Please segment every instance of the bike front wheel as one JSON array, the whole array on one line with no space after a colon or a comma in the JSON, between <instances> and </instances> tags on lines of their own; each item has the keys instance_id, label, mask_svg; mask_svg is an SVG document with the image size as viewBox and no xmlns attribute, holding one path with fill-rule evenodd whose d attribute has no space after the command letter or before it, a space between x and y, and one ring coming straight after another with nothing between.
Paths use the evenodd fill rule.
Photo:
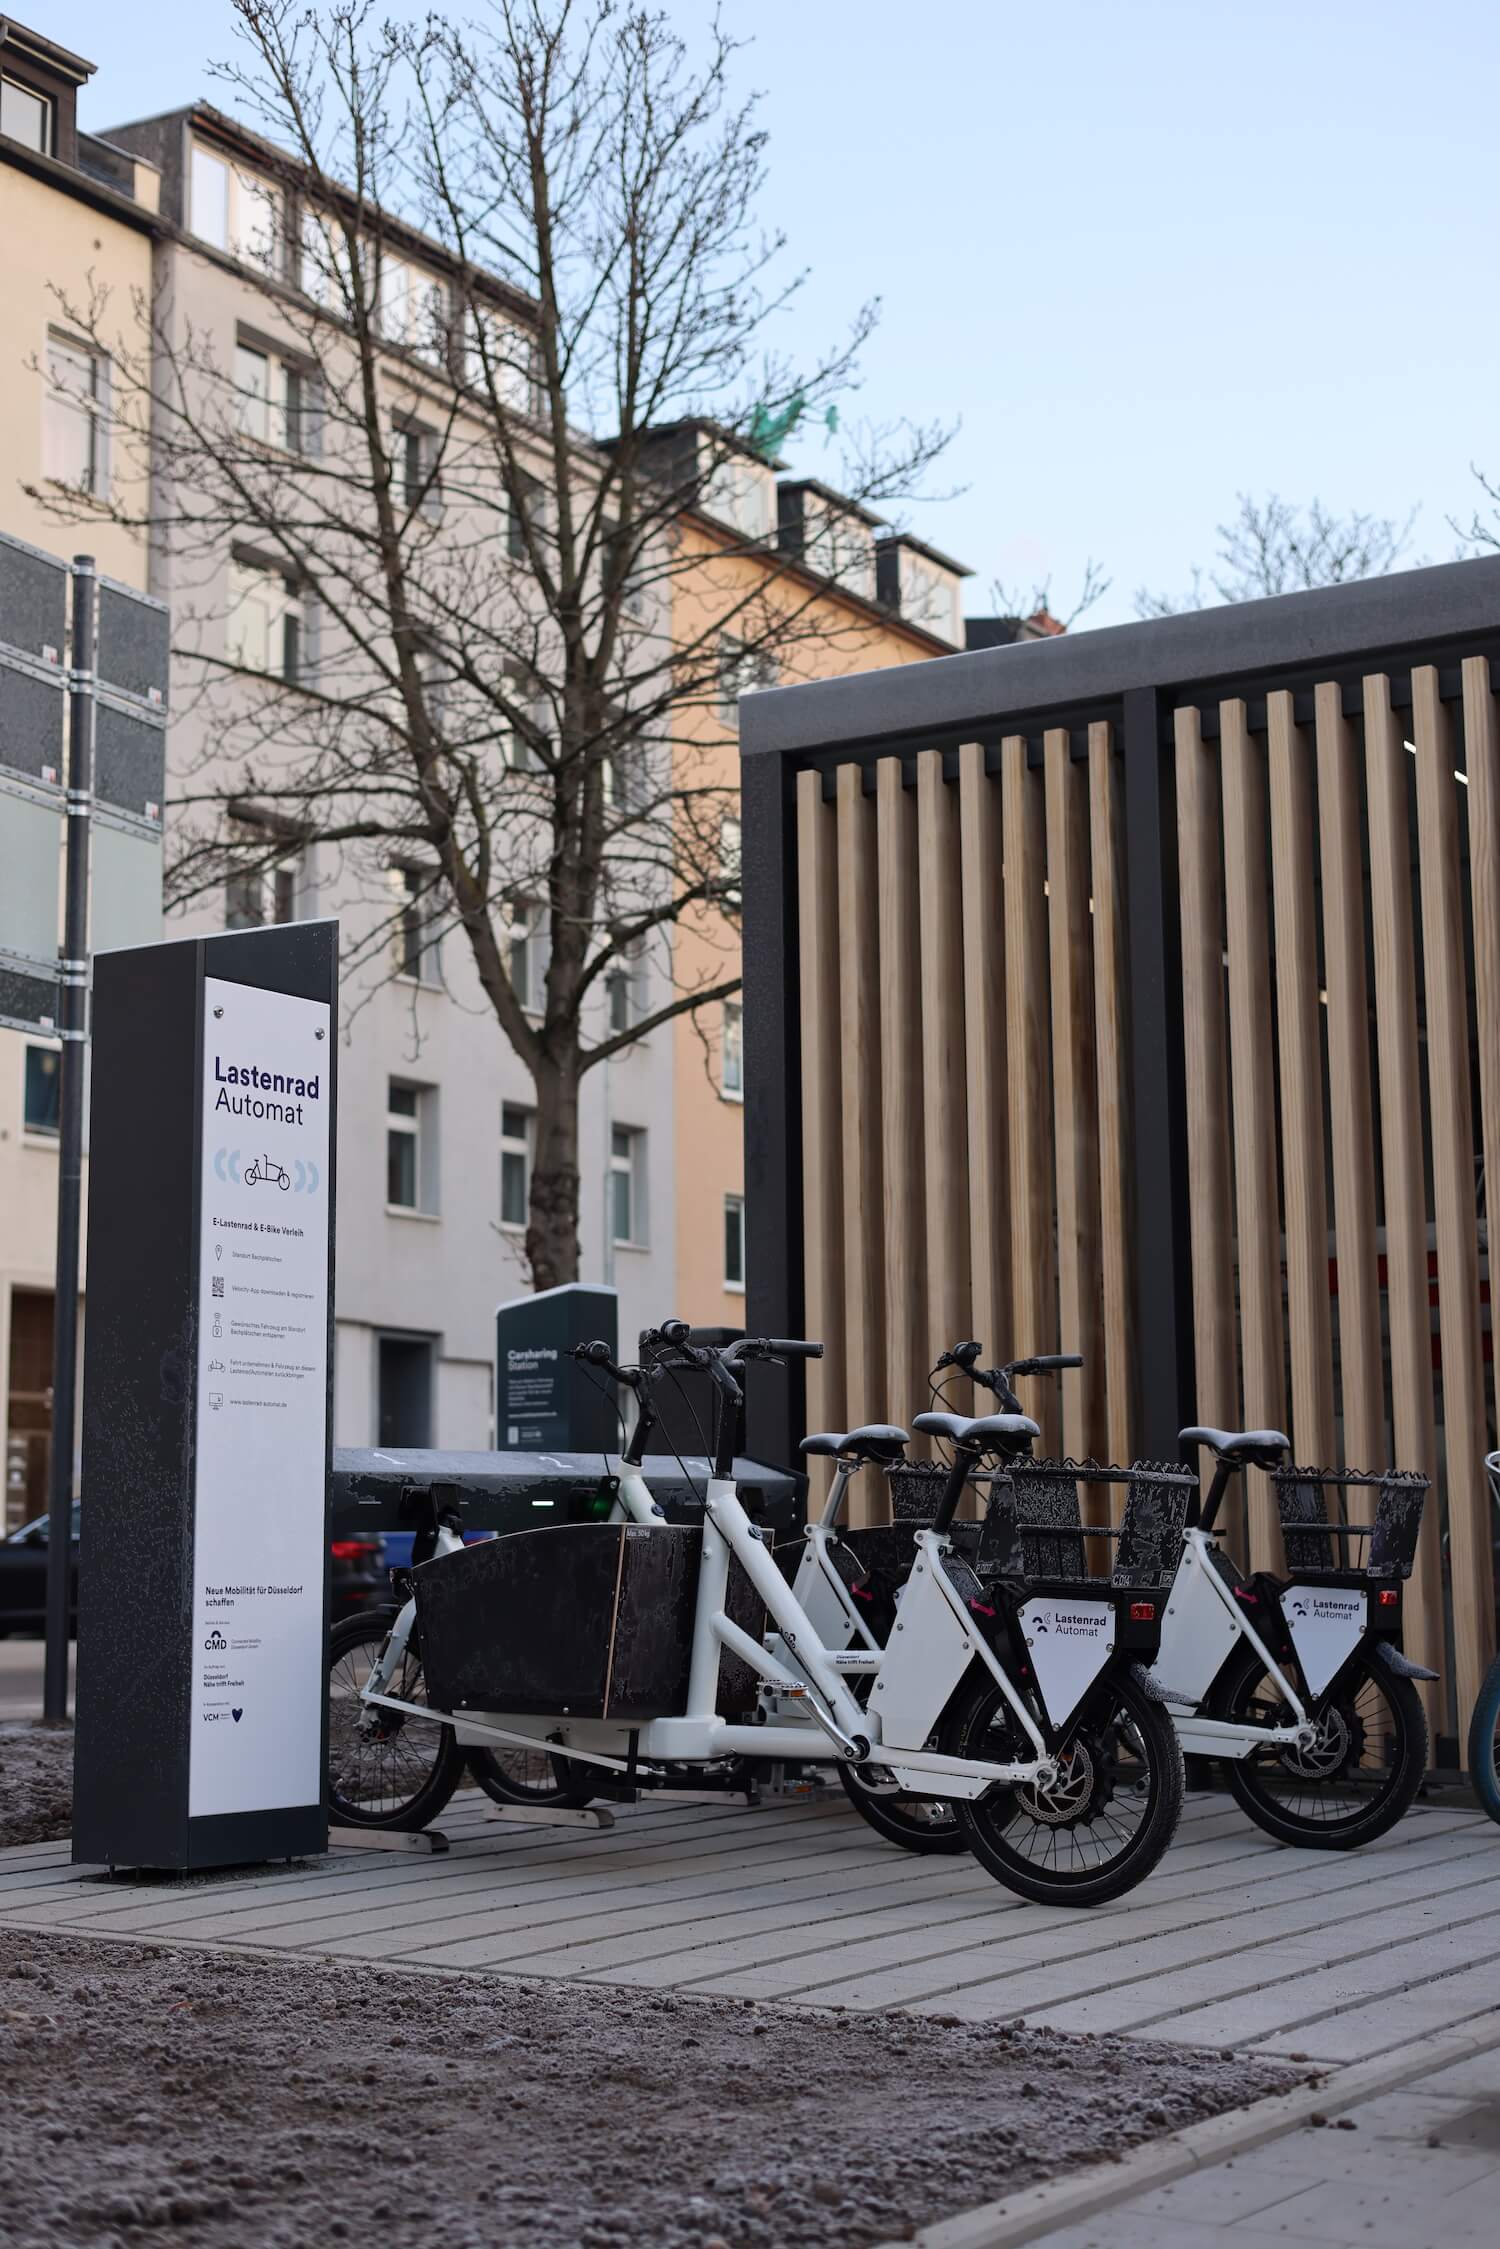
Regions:
<instances>
[{"instance_id":1,"label":"bike front wheel","mask_svg":"<svg viewBox=\"0 0 1500 2249\"><path fill-rule=\"evenodd\" d=\"M372 1611L343 1620L330 1634L327 1791L331 1822L342 1825L416 1832L430 1823L448 1802L463 1776L465 1760L451 1726L367 1705L359 1698L378 1662L394 1619L390 1612ZM427 1699L420 1654L409 1644L387 1690L397 1700L424 1705Z\"/></svg>"},{"instance_id":2,"label":"bike front wheel","mask_svg":"<svg viewBox=\"0 0 1500 2249\"><path fill-rule=\"evenodd\" d=\"M1181 1812L1184 1783L1182 1752L1167 1710L1132 1671L1114 1676L1097 1689L1057 1757L1058 1777L1046 1790L1031 1783L995 1786L984 1798L956 1805L975 1857L997 1880L1033 1901L1086 1907L1107 1902L1131 1889L1153 1870L1170 1842ZM998 1683L986 1670L956 1704L944 1727L945 1753L976 1762L1017 1763L1033 1754Z\"/></svg>"},{"instance_id":3,"label":"bike front wheel","mask_svg":"<svg viewBox=\"0 0 1500 2249\"><path fill-rule=\"evenodd\" d=\"M1292 1672L1317 1737L1309 1748L1265 1746L1223 1766L1228 1787L1247 1814L1277 1841L1306 1848L1351 1849L1369 1842L1393 1827L1415 1798L1426 1769L1429 1730L1413 1681L1392 1670L1367 1643L1340 1677L1332 1693L1309 1697L1294 1666ZM1262 1726L1291 1725L1294 1716L1260 1658L1247 1645L1239 1667L1225 1684L1221 1706L1232 1723Z\"/></svg>"},{"instance_id":4,"label":"bike front wheel","mask_svg":"<svg viewBox=\"0 0 1500 2249\"><path fill-rule=\"evenodd\" d=\"M467 1754L471 1777L491 1800L505 1806L580 1808L591 1802L598 1789L593 1775L598 1769L541 1748L535 1750L506 1747L491 1749L470 1748Z\"/></svg>"},{"instance_id":5,"label":"bike front wheel","mask_svg":"<svg viewBox=\"0 0 1500 2249\"><path fill-rule=\"evenodd\" d=\"M1468 1744L1468 1769L1481 1805L1491 1819L1500 1824L1500 1656L1488 1669L1471 1720Z\"/></svg>"}]
</instances>

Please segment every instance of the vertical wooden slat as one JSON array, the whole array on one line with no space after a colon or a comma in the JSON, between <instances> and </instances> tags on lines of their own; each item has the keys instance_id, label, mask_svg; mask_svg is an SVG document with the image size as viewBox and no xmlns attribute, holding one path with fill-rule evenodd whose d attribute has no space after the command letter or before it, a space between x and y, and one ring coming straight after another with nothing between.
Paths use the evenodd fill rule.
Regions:
<instances>
[{"instance_id":1,"label":"vertical wooden slat","mask_svg":"<svg viewBox=\"0 0 1500 2249\"><path fill-rule=\"evenodd\" d=\"M1393 711L1388 677L1369 674L1363 682L1373 950L1395 1464L1436 1476L1421 1100L1421 1059L1417 1029L1416 968L1411 894L1407 753ZM1435 1489L1424 1512L1416 1565L1405 1605L1405 1646L1413 1659L1438 1671L1444 1667L1438 1511ZM1426 1696L1430 1719L1436 1711L1438 1695Z\"/></svg>"},{"instance_id":2,"label":"vertical wooden slat","mask_svg":"<svg viewBox=\"0 0 1500 2249\"><path fill-rule=\"evenodd\" d=\"M1220 704L1220 741L1224 812L1225 886L1236 1221L1245 1422L1249 1426L1280 1427L1285 1413L1280 1227L1266 868L1266 779L1263 755L1250 732L1246 704L1234 698ZM1276 1567L1281 1549L1273 1490L1267 1478L1257 1475L1246 1479L1251 1568Z\"/></svg>"},{"instance_id":3,"label":"vertical wooden slat","mask_svg":"<svg viewBox=\"0 0 1500 2249\"><path fill-rule=\"evenodd\" d=\"M1175 768L1183 994L1183 1023L1197 1419L1211 1425L1235 1427L1239 1417L1234 1268L1227 1029L1224 984L1223 815L1218 757L1204 742L1200 710L1184 706L1174 712ZM1238 1554L1245 1552L1243 1495L1236 1492L1225 1522L1226 1536Z\"/></svg>"},{"instance_id":4,"label":"vertical wooden slat","mask_svg":"<svg viewBox=\"0 0 1500 2249\"><path fill-rule=\"evenodd\" d=\"M824 1357L807 1368L807 1408L811 1428L844 1427L845 1338L842 1284L843 1254L842 1154L840 1111L839 969L836 821L833 805L823 803L821 775L806 771L797 777L798 923L798 970L801 1001L801 1051L805 1325L809 1334L825 1343Z\"/></svg>"},{"instance_id":5,"label":"vertical wooden slat","mask_svg":"<svg viewBox=\"0 0 1500 2249\"><path fill-rule=\"evenodd\" d=\"M1283 1178L1286 1226L1287 1307L1291 1382L1291 1437L1295 1459L1325 1465L1335 1456L1321 1017L1313 837L1312 755L1309 744L1295 722L1291 694L1279 690L1267 699L1267 723Z\"/></svg>"},{"instance_id":6,"label":"vertical wooden slat","mask_svg":"<svg viewBox=\"0 0 1500 2249\"><path fill-rule=\"evenodd\" d=\"M1045 859L1044 789L1041 776L1029 773L1025 737L1006 737L1001 747L1004 862L1008 1080L1010 1096L1010 1190L1012 1297L1010 1332L997 1356L1004 1359L1058 1347L1050 1138L1051 1095ZM1041 1427L1043 1450L1056 1452L1061 1422L1054 1386L1046 1384L1028 1402Z\"/></svg>"},{"instance_id":7,"label":"vertical wooden slat","mask_svg":"<svg viewBox=\"0 0 1500 2249\"><path fill-rule=\"evenodd\" d=\"M1463 896L1454 744L1451 717L1441 701L1437 668L1425 665L1412 670L1419 839L1419 859L1441 1348L1441 1372L1453 1631L1460 1737L1465 1735L1494 1642L1494 1599L1489 1498L1483 1463L1487 1440L1479 1318L1480 1302Z\"/></svg>"},{"instance_id":8,"label":"vertical wooden slat","mask_svg":"<svg viewBox=\"0 0 1500 2249\"><path fill-rule=\"evenodd\" d=\"M870 1224L870 1214L882 1209L879 1032L878 884L874 802L863 793L861 768L849 763L838 769L836 788L838 843L838 954L840 973L840 1021L846 1347L845 1411L853 1423L885 1416L883 1227Z\"/></svg>"},{"instance_id":9,"label":"vertical wooden slat","mask_svg":"<svg viewBox=\"0 0 1500 2249\"><path fill-rule=\"evenodd\" d=\"M902 760L886 757L877 763L878 906L881 974L882 1076L882 1174L886 1200L879 1218L885 1235L886 1338L885 1416L905 1423L926 1398L925 1244L921 976L917 905L917 812L914 792L903 786ZM867 1475L858 1479L851 1494L851 1522L887 1516L883 1485Z\"/></svg>"},{"instance_id":10,"label":"vertical wooden slat","mask_svg":"<svg viewBox=\"0 0 1500 2249\"><path fill-rule=\"evenodd\" d=\"M1095 722L1088 729L1090 836L1093 895L1093 955L1100 1176L1100 1232L1107 1447L1111 1460L1127 1463L1134 1455L1134 1394L1131 1156L1128 1085L1129 1081L1128 967L1125 949L1124 859L1118 763L1109 722Z\"/></svg>"},{"instance_id":11,"label":"vertical wooden slat","mask_svg":"<svg viewBox=\"0 0 1500 2249\"><path fill-rule=\"evenodd\" d=\"M1062 1349L1083 1355L1084 1366L1061 1377L1063 1447L1072 1458L1097 1457L1105 1450L1103 1334L1099 1235L1098 1134L1089 902L1087 769L1073 760L1067 729L1052 729L1044 737L1055 1166L1058 1252L1059 1336Z\"/></svg>"},{"instance_id":12,"label":"vertical wooden slat","mask_svg":"<svg viewBox=\"0 0 1500 2249\"><path fill-rule=\"evenodd\" d=\"M957 788L944 781L942 752L930 750L917 758L918 883L921 966L921 1027L923 1071L928 1364L969 1332L969 1216L967 1198L967 1105L964 1036L964 972Z\"/></svg>"},{"instance_id":13,"label":"vertical wooden slat","mask_svg":"<svg viewBox=\"0 0 1500 2249\"><path fill-rule=\"evenodd\" d=\"M1472 931L1484 1163L1486 1217L1491 1241L1494 1237L1494 1215L1500 1208L1500 725L1491 688L1488 658L1468 658L1463 665L1465 767L1468 777L1469 849L1473 923ZM1493 1333L1493 1256L1491 1252L1491 1316Z\"/></svg>"},{"instance_id":14,"label":"vertical wooden slat","mask_svg":"<svg viewBox=\"0 0 1500 2249\"><path fill-rule=\"evenodd\" d=\"M1364 886L1357 745L1336 683L1324 682L1314 690L1327 1011L1328 1061L1343 1455L1346 1466L1373 1469L1388 1463L1376 1228L1375 1148L1370 1079L1370 1038L1365 945Z\"/></svg>"},{"instance_id":15,"label":"vertical wooden slat","mask_svg":"<svg viewBox=\"0 0 1500 2249\"><path fill-rule=\"evenodd\" d=\"M970 1330L995 1356L1010 1324L1011 1274L1008 1192L1009 1099L1006 1078L1006 969L1004 943L1003 841L1000 779L986 775L984 745L972 742L961 746L959 777L968 1135L968 1177L971 1303Z\"/></svg>"}]
</instances>

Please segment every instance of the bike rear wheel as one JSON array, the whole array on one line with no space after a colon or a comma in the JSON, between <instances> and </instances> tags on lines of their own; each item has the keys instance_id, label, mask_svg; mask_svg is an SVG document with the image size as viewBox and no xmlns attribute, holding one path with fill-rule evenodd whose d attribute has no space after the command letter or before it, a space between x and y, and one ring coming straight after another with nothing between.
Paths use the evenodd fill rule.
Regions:
<instances>
[{"instance_id":1,"label":"bike rear wheel","mask_svg":"<svg viewBox=\"0 0 1500 2249\"><path fill-rule=\"evenodd\" d=\"M846 1794L857 1812L885 1840L920 1855L959 1855L970 1850L969 1837L954 1804L949 1800L905 1794L896 1789L882 1790L862 1780L855 1769L841 1762L837 1769Z\"/></svg>"},{"instance_id":2,"label":"bike rear wheel","mask_svg":"<svg viewBox=\"0 0 1500 2249\"><path fill-rule=\"evenodd\" d=\"M1308 1695L1296 1665L1285 1665L1319 1734L1311 1749L1257 1747L1245 1759L1223 1761L1227 1786L1248 1815L1277 1841L1306 1848L1351 1849L1372 1841L1395 1825L1413 1801L1426 1770L1429 1730L1413 1681L1391 1670L1368 1643L1339 1677L1335 1690L1318 1698ZM1292 1723L1291 1711L1254 1649L1248 1646L1217 1701L1233 1723L1267 1726Z\"/></svg>"},{"instance_id":3,"label":"bike rear wheel","mask_svg":"<svg viewBox=\"0 0 1500 2249\"><path fill-rule=\"evenodd\" d=\"M1173 1837L1181 1809L1184 1783L1182 1753L1168 1712L1132 1672L1121 1672L1098 1687L1058 1756L1059 1780L1047 1791L1028 1784L995 1787L983 1798L956 1806L975 1856L991 1874L1018 1894L1038 1902L1084 1906L1104 1903L1131 1889L1153 1870ZM945 1753L979 1762L1018 1762L1033 1754L998 1683L987 1671L978 1676L944 1723Z\"/></svg>"},{"instance_id":4,"label":"bike rear wheel","mask_svg":"<svg viewBox=\"0 0 1500 2249\"><path fill-rule=\"evenodd\" d=\"M330 1634L327 1789L330 1818L336 1824L413 1832L426 1826L445 1807L462 1778L466 1761L450 1726L368 1706L359 1699L382 1653L394 1617L390 1611L372 1611L343 1620ZM420 1653L409 1644L386 1690L399 1701L427 1702Z\"/></svg>"},{"instance_id":5,"label":"bike rear wheel","mask_svg":"<svg viewBox=\"0 0 1500 2249\"><path fill-rule=\"evenodd\" d=\"M1481 1805L1492 1820L1500 1823L1500 1657L1496 1658L1487 1672L1472 1716L1468 1744L1468 1769Z\"/></svg>"}]
</instances>

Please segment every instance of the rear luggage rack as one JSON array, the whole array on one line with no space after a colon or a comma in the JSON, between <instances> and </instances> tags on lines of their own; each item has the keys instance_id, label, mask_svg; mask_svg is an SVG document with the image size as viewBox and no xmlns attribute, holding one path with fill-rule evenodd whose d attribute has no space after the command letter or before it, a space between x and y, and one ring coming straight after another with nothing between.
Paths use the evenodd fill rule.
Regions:
<instances>
[{"instance_id":1,"label":"rear luggage rack","mask_svg":"<svg viewBox=\"0 0 1500 2249\"><path fill-rule=\"evenodd\" d=\"M1322 1469L1287 1464L1272 1472L1289 1573L1301 1578L1341 1578L1359 1574L1372 1578L1411 1577L1429 1480L1419 1472L1408 1470L1373 1471ZM1335 1500L1340 1512L1330 1520L1326 1493L1342 1495L1353 1490L1377 1494L1373 1523L1343 1520L1344 1497ZM1351 1553L1350 1541L1368 1540L1361 1557Z\"/></svg>"},{"instance_id":2,"label":"rear luggage rack","mask_svg":"<svg viewBox=\"0 0 1500 2249\"><path fill-rule=\"evenodd\" d=\"M1198 1479L1183 1467L1146 1461L1130 1466L1067 1459L1022 1461L972 1480L989 1485L989 1499L972 1560L980 1579L1004 1576L1059 1582L1108 1584L1116 1588L1163 1591L1172 1583L1181 1555L1182 1533ZM913 1525L931 1521L949 1470L941 1464L906 1464L890 1472L893 1513L899 1523ZM1083 1521L1079 1486L1126 1487L1119 1525L1093 1525ZM1118 1542L1109 1577L1097 1579L1089 1568L1085 1539L1104 1538Z\"/></svg>"}]
</instances>

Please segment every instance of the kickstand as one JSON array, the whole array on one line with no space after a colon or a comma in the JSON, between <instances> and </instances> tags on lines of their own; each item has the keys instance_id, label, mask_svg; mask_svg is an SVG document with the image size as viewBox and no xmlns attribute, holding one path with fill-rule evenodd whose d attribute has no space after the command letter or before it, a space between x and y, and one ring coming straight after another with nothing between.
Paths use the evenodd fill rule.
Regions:
<instances>
[{"instance_id":1,"label":"kickstand","mask_svg":"<svg viewBox=\"0 0 1500 2249\"><path fill-rule=\"evenodd\" d=\"M429 1829L414 1832L335 1825L331 1825L329 1831L330 1845L382 1851L402 1851L430 1855L448 1854L450 1847L448 1836L439 1830Z\"/></svg>"}]
</instances>

